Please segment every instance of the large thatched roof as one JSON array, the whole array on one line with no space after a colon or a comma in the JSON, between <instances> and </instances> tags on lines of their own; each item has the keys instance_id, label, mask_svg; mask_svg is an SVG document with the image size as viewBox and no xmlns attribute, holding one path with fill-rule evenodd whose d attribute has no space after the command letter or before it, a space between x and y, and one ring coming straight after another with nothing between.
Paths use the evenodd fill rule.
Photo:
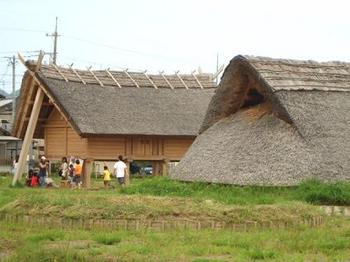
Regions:
<instances>
[{"instance_id":1,"label":"large thatched roof","mask_svg":"<svg viewBox=\"0 0 350 262\"><path fill-rule=\"evenodd\" d=\"M41 86L53 101L47 101L47 103L53 102L65 116L78 134L83 136L96 135L115 135L119 134L136 135L153 135L196 136L205 114L209 102L213 94L215 85L210 74L177 74L171 75L157 74L151 75L144 72L113 71L105 70L92 71L43 65L36 76ZM25 106L35 96L35 92L28 91L31 75L27 73L24 77L23 81L18 113L14 133L21 138L24 134L25 125L19 123L29 117ZM41 112L40 118L45 119L50 112ZM35 134L41 134L39 129ZM32 109L27 106L27 111Z\"/></svg>"},{"instance_id":2,"label":"large thatched roof","mask_svg":"<svg viewBox=\"0 0 350 262\"><path fill-rule=\"evenodd\" d=\"M250 184L293 185L308 177L317 177L323 180L350 180L350 64L338 62L320 63L309 61L285 60L257 57L248 57L238 56L233 59L225 71L220 84L211 101L200 134L176 169L173 178L191 181L195 180L244 185Z\"/></svg>"}]
</instances>

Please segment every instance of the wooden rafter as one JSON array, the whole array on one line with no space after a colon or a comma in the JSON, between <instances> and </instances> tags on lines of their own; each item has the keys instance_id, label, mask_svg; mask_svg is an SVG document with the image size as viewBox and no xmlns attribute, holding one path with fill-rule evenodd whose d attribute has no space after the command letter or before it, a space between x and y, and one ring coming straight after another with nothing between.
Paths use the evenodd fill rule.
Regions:
<instances>
[{"instance_id":1,"label":"wooden rafter","mask_svg":"<svg viewBox=\"0 0 350 262\"><path fill-rule=\"evenodd\" d=\"M36 94L34 103L23 141L22 146L15 175L12 182L12 185L16 185L17 181L20 180L23 173L26 162L27 156L31 145L36 125L39 115L42 103L44 98L44 94L40 88L38 88ZM44 54L41 50L36 64L35 71L33 72L28 69L32 76L33 80L35 79L35 72L38 72L42 63L43 58ZM20 54L18 54L19 59L26 67L24 57ZM34 81L29 84L33 85Z\"/></svg>"},{"instance_id":2,"label":"wooden rafter","mask_svg":"<svg viewBox=\"0 0 350 262\"><path fill-rule=\"evenodd\" d=\"M37 88L40 89L41 88L44 93L49 99L50 103L49 104L53 105L60 113L63 117L67 123L69 123L73 130L74 129L75 129L71 124L70 118L66 117L65 113L63 112L57 103L54 98L41 83L39 79L35 76L34 72L30 71L29 72L29 73L33 78L36 83L39 87ZM34 103L35 105L35 102Z\"/></svg>"},{"instance_id":3,"label":"wooden rafter","mask_svg":"<svg viewBox=\"0 0 350 262\"><path fill-rule=\"evenodd\" d=\"M52 64L52 65L60 75L66 82L70 82L69 81L60 70L55 64Z\"/></svg>"},{"instance_id":4,"label":"wooden rafter","mask_svg":"<svg viewBox=\"0 0 350 262\"><path fill-rule=\"evenodd\" d=\"M137 87L139 88L140 86L138 84L131 76L128 72L128 69L127 69L123 71L128 77L136 86Z\"/></svg>"},{"instance_id":5,"label":"wooden rafter","mask_svg":"<svg viewBox=\"0 0 350 262\"><path fill-rule=\"evenodd\" d=\"M32 93L29 95L33 95L32 94L35 90L34 86L35 84L34 77L30 78L29 86L28 90ZM41 66L42 61L44 54L42 55L43 56L39 55L38 59L34 72L38 72ZM19 133L23 128L24 122L19 120L16 120L20 123L19 124L18 132L16 133L17 137L21 137L21 133ZM25 65L25 61L26 62L24 58L21 54L18 54L18 57L21 62ZM25 103L22 111L25 112L27 111L30 104L29 103ZM21 119L23 114L20 114L18 111L17 114Z\"/></svg>"},{"instance_id":6,"label":"wooden rafter","mask_svg":"<svg viewBox=\"0 0 350 262\"><path fill-rule=\"evenodd\" d=\"M106 71L109 76L109 78L110 76L115 83L116 83L119 88L121 88L122 87L112 74L109 70L110 69L106 69Z\"/></svg>"},{"instance_id":7,"label":"wooden rafter","mask_svg":"<svg viewBox=\"0 0 350 262\"><path fill-rule=\"evenodd\" d=\"M150 83L152 84L155 89L159 89L158 88L151 78L147 75L147 70L143 72L143 73Z\"/></svg>"},{"instance_id":8,"label":"wooden rafter","mask_svg":"<svg viewBox=\"0 0 350 262\"><path fill-rule=\"evenodd\" d=\"M159 73L163 78L169 86L171 89L175 89L174 88L172 85L163 73L165 72L163 71L159 72Z\"/></svg>"},{"instance_id":9,"label":"wooden rafter","mask_svg":"<svg viewBox=\"0 0 350 262\"><path fill-rule=\"evenodd\" d=\"M194 70L191 74L195 79L197 83L200 87L202 90L203 88L203 87L199 80L195 74L195 72Z\"/></svg>"},{"instance_id":10,"label":"wooden rafter","mask_svg":"<svg viewBox=\"0 0 350 262\"><path fill-rule=\"evenodd\" d=\"M78 80L79 78L81 82L85 85L86 85L86 83L78 73L72 66L73 65L69 65L69 67L78 78Z\"/></svg>"},{"instance_id":11,"label":"wooden rafter","mask_svg":"<svg viewBox=\"0 0 350 262\"><path fill-rule=\"evenodd\" d=\"M186 89L190 89L189 88L187 85L178 73L180 72L178 71L175 72L176 75L184 86L185 86Z\"/></svg>"},{"instance_id":12,"label":"wooden rafter","mask_svg":"<svg viewBox=\"0 0 350 262\"><path fill-rule=\"evenodd\" d=\"M95 79L100 85L101 86L103 87L105 85L102 83L103 82L98 79L98 78L91 69L91 66L87 68L88 70Z\"/></svg>"}]
</instances>

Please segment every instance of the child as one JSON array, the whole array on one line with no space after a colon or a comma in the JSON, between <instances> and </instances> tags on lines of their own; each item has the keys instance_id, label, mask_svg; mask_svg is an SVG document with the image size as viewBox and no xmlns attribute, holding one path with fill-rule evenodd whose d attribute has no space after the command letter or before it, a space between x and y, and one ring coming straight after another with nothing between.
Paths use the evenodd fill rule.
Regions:
<instances>
[{"instance_id":1,"label":"child","mask_svg":"<svg viewBox=\"0 0 350 262\"><path fill-rule=\"evenodd\" d=\"M72 162L69 166L68 171L68 180L71 186L73 186L74 178L74 174L75 170L73 165Z\"/></svg>"},{"instance_id":2,"label":"child","mask_svg":"<svg viewBox=\"0 0 350 262\"><path fill-rule=\"evenodd\" d=\"M29 186L34 187L40 186L39 185L39 178L37 173L36 173L32 170L31 169L32 173L31 180L31 185Z\"/></svg>"},{"instance_id":3,"label":"child","mask_svg":"<svg viewBox=\"0 0 350 262\"><path fill-rule=\"evenodd\" d=\"M82 164L81 166L80 162L78 158L75 163L76 163L75 170L75 178L74 176L75 180L76 186L78 186L79 189L81 186L82 181L81 183L82 168Z\"/></svg>"},{"instance_id":4,"label":"child","mask_svg":"<svg viewBox=\"0 0 350 262\"><path fill-rule=\"evenodd\" d=\"M110 187L111 175L109 171L107 166L104 166L103 176L104 180L104 184L105 188L109 188Z\"/></svg>"}]
</instances>

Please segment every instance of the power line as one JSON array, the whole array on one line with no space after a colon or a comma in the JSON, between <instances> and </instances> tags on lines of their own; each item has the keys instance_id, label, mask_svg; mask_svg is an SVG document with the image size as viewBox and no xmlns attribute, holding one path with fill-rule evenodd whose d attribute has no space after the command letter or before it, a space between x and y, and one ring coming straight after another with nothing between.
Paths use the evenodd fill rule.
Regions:
<instances>
[{"instance_id":1,"label":"power line","mask_svg":"<svg viewBox=\"0 0 350 262\"><path fill-rule=\"evenodd\" d=\"M3 76L12 76L12 74L9 74L5 72L5 73L1 75ZM22 74L16 74L15 77L22 77Z\"/></svg>"},{"instance_id":2,"label":"power line","mask_svg":"<svg viewBox=\"0 0 350 262\"><path fill-rule=\"evenodd\" d=\"M9 27L0 27L0 30L5 31L16 31L27 32L42 33L46 33L46 31L40 30L29 29L25 28Z\"/></svg>"},{"instance_id":3,"label":"power line","mask_svg":"<svg viewBox=\"0 0 350 262\"><path fill-rule=\"evenodd\" d=\"M3 81L6 74L7 75L9 67L10 67L10 64L8 63L6 68L5 71L5 72L2 76L0 81L4 82Z\"/></svg>"},{"instance_id":4,"label":"power line","mask_svg":"<svg viewBox=\"0 0 350 262\"><path fill-rule=\"evenodd\" d=\"M23 51L17 50L15 51L0 51L0 54L11 54L20 52L21 53L39 53L40 51L41 50L29 51Z\"/></svg>"},{"instance_id":5,"label":"power line","mask_svg":"<svg viewBox=\"0 0 350 262\"><path fill-rule=\"evenodd\" d=\"M61 35L62 37L70 39L77 41L83 42L96 46L104 47L107 48L121 52L128 53L136 54L138 55L151 57L155 58L168 59L174 60L174 58L172 57L162 56L162 55L144 52L139 51L130 49L122 48L107 44L105 44L93 41L86 39L80 38L73 36L65 35Z\"/></svg>"}]
</instances>

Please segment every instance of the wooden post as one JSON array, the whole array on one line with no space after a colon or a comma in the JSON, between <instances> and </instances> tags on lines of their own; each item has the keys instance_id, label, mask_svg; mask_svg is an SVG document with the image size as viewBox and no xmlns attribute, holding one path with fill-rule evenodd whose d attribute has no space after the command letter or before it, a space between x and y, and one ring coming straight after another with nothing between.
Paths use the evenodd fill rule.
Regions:
<instances>
[{"instance_id":1,"label":"wooden post","mask_svg":"<svg viewBox=\"0 0 350 262\"><path fill-rule=\"evenodd\" d=\"M161 166L162 168L162 166L160 161L152 161L152 172L154 176L158 176L162 174Z\"/></svg>"},{"instance_id":2,"label":"wooden post","mask_svg":"<svg viewBox=\"0 0 350 262\"><path fill-rule=\"evenodd\" d=\"M84 160L83 169L83 187L88 188L92 187L91 186L91 176L92 170L94 159L86 159Z\"/></svg>"},{"instance_id":3,"label":"wooden post","mask_svg":"<svg viewBox=\"0 0 350 262\"><path fill-rule=\"evenodd\" d=\"M16 173L13 179L12 185L14 186L18 180L20 180L23 172L24 170L25 164L29 150L29 148L32 144L32 141L35 129L40 111L42 102L44 97L44 93L39 86L37 92L35 99L35 100L31 114L27 128L23 142L18 163L18 167L16 171Z\"/></svg>"},{"instance_id":4,"label":"wooden post","mask_svg":"<svg viewBox=\"0 0 350 262\"><path fill-rule=\"evenodd\" d=\"M20 180L23 173L26 162L27 156L29 151L29 147L32 145L32 141L35 129L39 115L44 96L42 89L38 87L35 99L30 117L25 135L19 157L17 170L12 182L13 187L19 179ZM39 55L35 69L35 72L39 71L44 55L45 54L41 51ZM25 61L23 57L19 54L19 58L21 62L25 65ZM31 88L34 88L34 75L31 84Z\"/></svg>"},{"instance_id":5,"label":"wooden post","mask_svg":"<svg viewBox=\"0 0 350 262\"><path fill-rule=\"evenodd\" d=\"M130 182L130 164L131 162L128 158L125 163L126 163L127 169L127 171L124 178L125 180L125 186L129 186Z\"/></svg>"},{"instance_id":6,"label":"wooden post","mask_svg":"<svg viewBox=\"0 0 350 262\"><path fill-rule=\"evenodd\" d=\"M164 161L163 159L162 166L162 176L168 176L169 174L169 162L171 162L167 159L165 159Z\"/></svg>"}]
</instances>

